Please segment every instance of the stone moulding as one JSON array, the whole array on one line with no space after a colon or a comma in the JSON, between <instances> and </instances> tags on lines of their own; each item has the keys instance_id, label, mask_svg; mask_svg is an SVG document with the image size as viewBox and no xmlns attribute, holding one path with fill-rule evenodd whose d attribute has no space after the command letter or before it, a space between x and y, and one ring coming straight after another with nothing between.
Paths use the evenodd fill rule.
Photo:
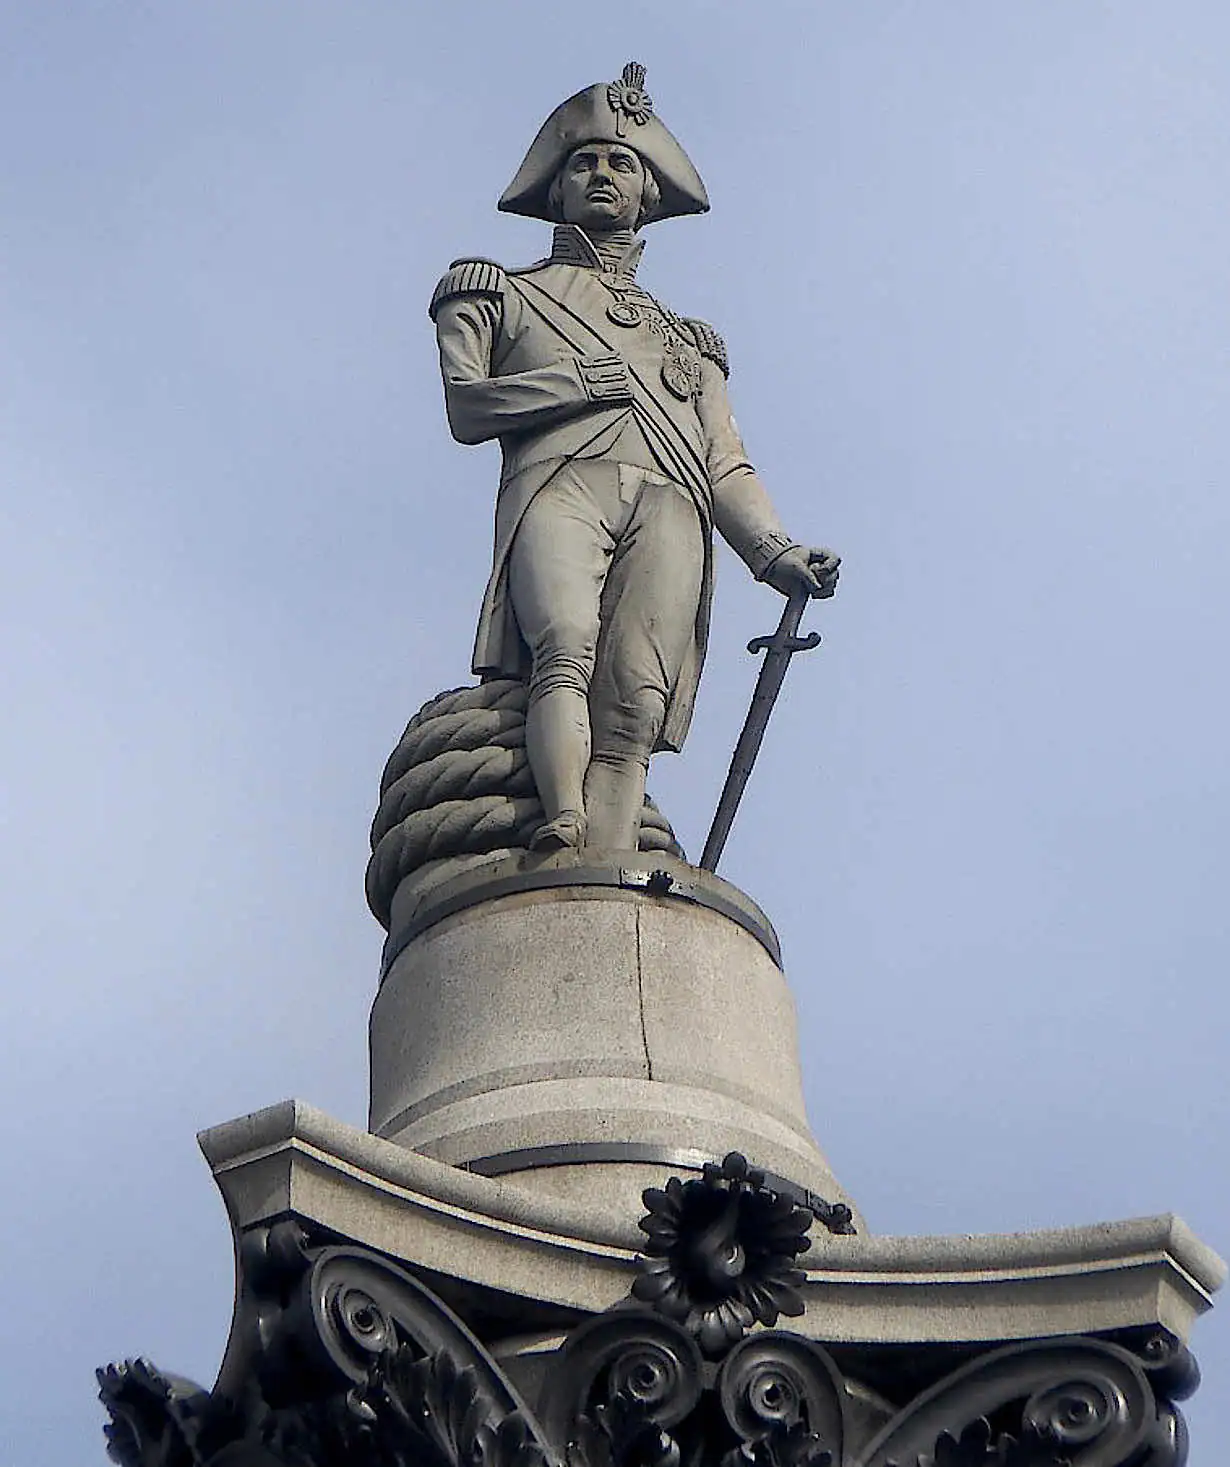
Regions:
<instances>
[{"instance_id":1,"label":"stone moulding","mask_svg":"<svg viewBox=\"0 0 1230 1467\"><path fill-rule=\"evenodd\" d=\"M1198 1387L1199 1373L1185 1343L1188 1328L1224 1278L1225 1266L1172 1216L1014 1237L874 1238L815 1229L812 1211L778 1192L737 1152L707 1166L701 1179L647 1189L639 1223L467 1174L352 1129L293 1101L205 1132L200 1140L225 1198L236 1239L236 1305L225 1357L211 1391L134 1359L98 1371L109 1453L121 1467L1184 1467L1188 1435L1178 1404Z\"/></svg>"},{"instance_id":2,"label":"stone moulding","mask_svg":"<svg viewBox=\"0 0 1230 1467\"><path fill-rule=\"evenodd\" d=\"M204 1132L199 1138L237 1233L279 1216L293 1215L416 1267L560 1309L598 1313L626 1295L643 1239L634 1218L527 1191L435 1161L346 1125L299 1101L288 1101ZM1022 1234L936 1237L820 1236L804 1261L803 1316L792 1326L798 1333L828 1341L883 1345L1028 1339L1048 1334L1159 1326L1183 1341L1226 1278L1226 1265L1179 1218L1163 1216Z\"/></svg>"},{"instance_id":3,"label":"stone moulding","mask_svg":"<svg viewBox=\"0 0 1230 1467\"><path fill-rule=\"evenodd\" d=\"M632 1216L643 1188L736 1150L795 1186L854 1209L813 1136L804 1101L794 1002L768 921L749 898L721 879L664 855L577 856L559 852L534 865L500 862L393 899L385 975L371 1009L369 1130L382 1138L455 1167L489 1175L529 1171L517 1184ZM748 1042L747 1016L755 1015L755 1043ZM693 1152L694 1162L666 1155Z\"/></svg>"}]
</instances>

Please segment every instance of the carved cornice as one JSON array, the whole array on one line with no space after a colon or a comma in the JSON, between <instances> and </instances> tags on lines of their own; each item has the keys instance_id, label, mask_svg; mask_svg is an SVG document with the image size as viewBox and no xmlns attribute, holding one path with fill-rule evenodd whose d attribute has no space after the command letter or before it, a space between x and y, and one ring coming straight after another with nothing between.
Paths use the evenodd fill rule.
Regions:
<instances>
[{"instance_id":1,"label":"carved cornice","mask_svg":"<svg viewBox=\"0 0 1230 1467\"><path fill-rule=\"evenodd\" d=\"M982 1353L908 1398L876 1429L852 1414L857 1389L824 1346L784 1330L761 1330L704 1351L687 1325L629 1300L582 1323L567 1334L533 1402L527 1402L489 1350L423 1281L369 1250L322 1240L290 1218L241 1239L239 1304L227 1361L213 1392L167 1375L141 1360L99 1371L100 1396L110 1415L107 1451L120 1467L1146 1467L1183 1467L1187 1436L1176 1402L1194 1391L1199 1375L1182 1343L1158 1331L1121 1344L1080 1337L1021 1343Z\"/></svg>"},{"instance_id":2,"label":"carved cornice","mask_svg":"<svg viewBox=\"0 0 1230 1467\"><path fill-rule=\"evenodd\" d=\"M886 1346L902 1329L867 1328L858 1343L806 1329L809 1291L817 1322L840 1317L839 1292L816 1287L796 1264L815 1243L829 1261L862 1249L862 1268L879 1255L862 1239L813 1230L818 1215L831 1229L850 1220L835 1208L798 1206L735 1152L692 1179L645 1190L640 1257L590 1238L572 1238L572 1289L598 1255L623 1290L597 1310L559 1309L569 1257L559 1223L571 1211L412 1156L289 1105L203 1138L227 1194L237 1235L236 1309L223 1366L211 1392L135 1359L98 1372L111 1458L122 1467L1184 1467L1187 1435L1177 1404L1196 1388L1200 1376L1181 1338L1151 1319L1134 1317L1099 1339L1084 1330L1035 1329L1036 1339L987 1338L998 1313L953 1308L972 1258L1000 1289L1030 1277L1044 1284L1053 1321L1066 1281L1155 1267L1148 1244L1175 1237L1172 1219L1096 1230L1100 1259L1081 1233L1019 1242L1012 1257L996 1240L924 1241L912 1255L926 1257L958 1334ZM400 1238L415 1250L408 1267L345 1234L342 1213L368 1229L380 1187L400 1196ZM517 1249L533 1250L540 1272L537 1295L475 1287L474 1275L519 1260ZM438 1290L456 1290L465 1319L427 1281L434 1225L452 1249L453 1273L437 1269ZM902 1240L879 1240L896 1261L883 1275L905 1291L925 1289ZM545 1295L555 1299L554 1324L569 1322L556 1342L525 1339ZM1098 1324L1089 1295L1075 1293L1067 1302ZM803 1317L804 1330L774 1329L780 1315ZM248 1217L255 1208L281 1209L279 1216ZM310 1214L332 1208L332 1227ZM359 1162L385 1162L379 1175Z\"/></svg>"},{"instance_id":3,"label":"carved cornice","mask_svg":"<svg viewBox=\"0 0 1230 1467\"><path fill-rule=\"evenodd\" d=\"M476 1285L565 1308L598 1313L626 1294L644 1238L633 1218L533 1193L507 1182L461 1171L349 1127L300 1102L287 1102L202 1134L201 1140L237 1231L291 1211L313 1223L421 1268L448 1272ZM800 1292L805 1311L794 1328L815 1339L865 1344L942 1343L955 1337L989 1342L1036 1337L1058 1328L1075 1333L1157 1325L1183 1339L1225 1278L1225 1264L1177 1218L1165 1215L1117 1223L1016 1235L936 1238L820 1237L808 1255Z\"/></svg>"}]
</instances>

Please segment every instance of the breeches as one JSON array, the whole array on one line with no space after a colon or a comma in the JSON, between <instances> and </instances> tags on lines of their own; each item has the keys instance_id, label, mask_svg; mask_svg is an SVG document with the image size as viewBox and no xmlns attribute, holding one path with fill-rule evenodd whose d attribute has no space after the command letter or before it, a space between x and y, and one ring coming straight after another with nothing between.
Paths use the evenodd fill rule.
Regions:
<instances>
[{"instance_id":1,"label":"breeches","mask_svg":"<svg viewBox=\"0 0 1230 1467\"><path fill-rule=\"evenodd\" d=\"M643 469L600 460L567 463L532 499L516 531L508 562L509 586L516 621L531 654L530 700L562 688L588 695L594 755L647 761L660 735L668 702L694 634L704 571L704 540L697 510L684 489Z\"/></svg>"}]
</instances>

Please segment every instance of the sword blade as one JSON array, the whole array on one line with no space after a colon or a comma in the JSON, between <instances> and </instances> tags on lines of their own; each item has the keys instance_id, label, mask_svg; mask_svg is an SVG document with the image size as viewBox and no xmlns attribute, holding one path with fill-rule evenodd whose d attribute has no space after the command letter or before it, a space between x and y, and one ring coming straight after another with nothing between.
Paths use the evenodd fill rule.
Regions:
<instances>
[{"instance_id":1,"label":"sword blade","mask_svg":"<svg viewBox=\"0 0 1230 1467\"><path fill-rule=\"evenodd\" d=\"M750 707L736 746L699 865L702 870L715 871L760 749L770 716L794 652L814 647L820 640L817 633L801 640L796 634L811 594L804 589L792 594L784 610L778 627L771 637L756 638L748 645L751 651L767 649L755 686Z\"/></svg>"}]
</instances>

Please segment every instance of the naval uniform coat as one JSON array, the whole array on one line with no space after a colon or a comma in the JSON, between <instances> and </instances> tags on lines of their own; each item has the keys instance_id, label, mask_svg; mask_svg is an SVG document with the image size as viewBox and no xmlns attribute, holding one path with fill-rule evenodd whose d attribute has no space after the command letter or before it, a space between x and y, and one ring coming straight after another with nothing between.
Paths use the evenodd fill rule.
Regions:
<instances>
[{"instance_id":1,"label":"naval uniform coat","mask_svg":"<svg viewBox=\"0 0 1230 1467\"><path fill-rule=\"evenodd\" d=\"M552 257L524 270L510 271L483 259L456 262L436 288L430 311L436 326L448 419L454 438L469 445L498 438L504 460L496 508L493 570L484 596L472 666L478 676L528 676L529 655L516 623L508 588L507 557L523 513L535 495L565 463L588 459L633 464L671 480L692 498L704 547L704 570L691 647L668 702L659 748L679 749L688 728L705 651L713 583L712 530L714 524L759 577L792 541L785 533L746 455L727 400L725 348L713 328L674 316L634 283L641 246L634 246L620 270L610 270L578 226L558 227Z\"/></svg>"}]
</instances>

